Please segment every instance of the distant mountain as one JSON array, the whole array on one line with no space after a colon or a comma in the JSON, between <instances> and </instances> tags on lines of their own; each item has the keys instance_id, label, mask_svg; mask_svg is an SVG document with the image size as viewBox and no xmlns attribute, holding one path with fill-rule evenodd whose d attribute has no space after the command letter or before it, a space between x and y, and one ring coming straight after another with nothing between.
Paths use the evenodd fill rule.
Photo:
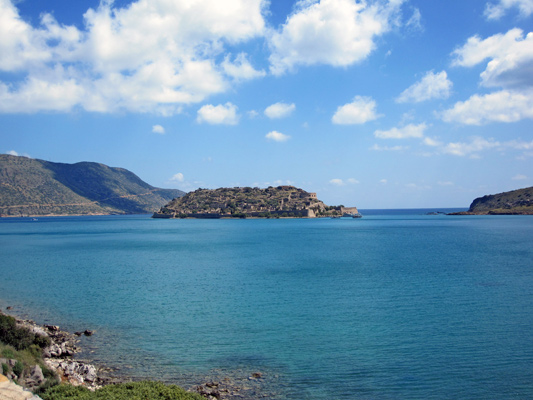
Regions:
<instances>
[{"instance_id":1,"label":"distant mountain","mask_svg":"<svg viewBox=\"0 0 533 400\"><path fill-rule=\"evenodd\" d=\"M172 189L162 189L151 186L126 169L109 167L105 165L91 162L83 162L72 164L57 163L23 157L1 154L0 159L0 216L36 215L67 215L152 213L171 200L184 195L183 191Z\"/></svg>"},{"instance_id":2,"label":"distant mountain","mask_svg":"<svg viewBox=\"0 0 533 400\"><path fill-rule=\"evenodd\" d=\"M321 201L317 199L316 193L307 192L302 189L291 186L279 186L264 189L247 187L208 189L201 189L188 193L182 197L173 200L158 212L154 214L154 218L244 218L248 217L265 218L295 217L340 216L347 213L360 216L356 207L346 208L342 206L327 206Z\"/></svg>"},{"instance_id":3,"label":"distant mountain","mask_svg":"<svg viewBox=\"0 0 533 400\"><path fill-rule=\"evenodd\" d=\"M457 214L471 214L482 215L486 214L495 215L533 215L533 187L526 188L492 195L488 195L475 199L467 212L459 213Z\"/></svg>"}]
</instances>

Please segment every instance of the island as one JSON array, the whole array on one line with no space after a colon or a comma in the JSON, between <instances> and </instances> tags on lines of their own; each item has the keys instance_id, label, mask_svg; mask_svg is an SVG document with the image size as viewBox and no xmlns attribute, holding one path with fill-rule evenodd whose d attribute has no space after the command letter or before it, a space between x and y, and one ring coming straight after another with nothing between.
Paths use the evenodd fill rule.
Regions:
<instances>
[{"instance_id":1,"label":"island","mask_svg":"<svg viewBox=\"0 0 533 400\"><path fill-rule=\"evenodd\" d=\"M190 192L179 198L174 199L164 206L157 212L153 214L153 218L209 218L213 219L224 218L305 218L328 217L348 217L357 218L361 216L356 207L328 206L318 199L316 193L291 186L273 186L264 189L248 187L244 187L209 189L200 189Z\"/></svg>"},{"instance_id":2,"label":"island","mask_svg":"<svg viewBox=\"0 0 533 400\"><path fill-rule=\"evenodd\" d=\"M471 203L468 211L455 213L451 213L450 215L533 215L533 187L525 188L477 198Z\"/></svg>"}]
</instances>

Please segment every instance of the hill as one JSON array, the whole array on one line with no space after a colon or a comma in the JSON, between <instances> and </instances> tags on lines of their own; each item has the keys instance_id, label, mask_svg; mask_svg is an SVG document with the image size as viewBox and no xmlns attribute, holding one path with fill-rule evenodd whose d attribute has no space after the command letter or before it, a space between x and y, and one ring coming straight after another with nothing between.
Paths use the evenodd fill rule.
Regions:
<instances>
[{"instance_id":1,"label":"hill","mask_svg":"<svg viewBox=\"0 0 533 400\"><path fill-rule=\"evenodd\" d=\"M0 216L11 216L30 215L34 216L51 215L129 214L152 213L172 199L184 195L183 191L171 189L162 189L151 186L126 169L109 167L105 165L91 162L83 162L72 164L57 163L41 160L2 154L0 158Z\"/></svg>"},{"instance_id":2,"label":"hill","mask_svg":"<svg viewBox=\"0 0 533 400\"><path fill-rule=\"evenodd\" d=\"M493 215L533 215L533 187L526 188L492 195L487 195L476 199L472 202L468 211L463 213L459 213L457 214L484 215L488 214Z\"/></svg>"},{"instance_id":3,"label":"hill","mask_svg":"<svg viewBox=\"0 0 533 400\"><path fill-rule=\"evenodd\" d=\"M173 200L152 216L156 218L237 218L254 217L258 218L297 217L340 216L346 213L358 214L357 208L346 208L342 206L327 206L316 197L316 193L311 193L292 186L280 186L263 189L247 187L239 188L200 189Z\"/></svg>"}]
</instances>

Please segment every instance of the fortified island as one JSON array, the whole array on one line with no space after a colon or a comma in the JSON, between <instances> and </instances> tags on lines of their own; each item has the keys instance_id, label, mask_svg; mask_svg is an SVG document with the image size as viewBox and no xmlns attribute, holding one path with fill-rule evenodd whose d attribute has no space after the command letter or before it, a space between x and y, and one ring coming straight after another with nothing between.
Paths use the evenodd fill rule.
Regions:
<instances>
[{"instance_id":1,"label":"fortified island","mask_svg":"<svg viewBox=\"0 0 533 400\"><path fill-rule=\"evenodd\" d=\"M308 192L292 186L277 186L264 189L247 187L224 188L214 189L198 189L172 201L153 214L153 218L291 218L341 217L346 216L357 218L361 216L356 207L328 206L318 199L316 193Z\"/></svg>"}]
</instances>

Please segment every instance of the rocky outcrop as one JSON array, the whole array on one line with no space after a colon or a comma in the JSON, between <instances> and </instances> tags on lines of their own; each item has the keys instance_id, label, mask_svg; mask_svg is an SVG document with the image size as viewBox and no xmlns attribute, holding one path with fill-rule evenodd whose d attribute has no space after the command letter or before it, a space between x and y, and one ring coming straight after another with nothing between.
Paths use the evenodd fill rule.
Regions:
<instances>
[{"instance_id":1,"label":"rocky outcrop","mask_svg":"<svg viewBox=\"0 0 533 400\"><path fill-rule=\"evenodd\" d=\"M108 383L115 380L106 374L108 369L90 364L79 360L75 360L74 357L79 351L77 335L61 330L58 326L52 325L45 325L41 326L30 320L25 320L17 319L17 325L28 329L34 333L43 336L48 336L51 340L51 344L42 350L42 357L47 368L54 370L59 381L77 386L83 385L92 390L99 388ZM7 377L12 380L16 379L19 382L26 388L30 390L34 390L45 382L45 378L42 370L37 364L27 372L20 375L10 372ZM0 359L0 363L4 363L11 367L11 371L15 366L17 360ZM84 330L85 335L91 335L95 332L88 330Z\"/></svg>"},{"instance_id":2,"label":"rocky outcrop","mask_svg":"<svg viewBox=\"0 0 533 400\"><path fill-rule=\"evenodd\" d=\"M467 212L454 213L451 215L533 215L533 187L526 188L492 195L488 195L481 197L475 199L471 204Z\"/></svg>"}]
</instances>

